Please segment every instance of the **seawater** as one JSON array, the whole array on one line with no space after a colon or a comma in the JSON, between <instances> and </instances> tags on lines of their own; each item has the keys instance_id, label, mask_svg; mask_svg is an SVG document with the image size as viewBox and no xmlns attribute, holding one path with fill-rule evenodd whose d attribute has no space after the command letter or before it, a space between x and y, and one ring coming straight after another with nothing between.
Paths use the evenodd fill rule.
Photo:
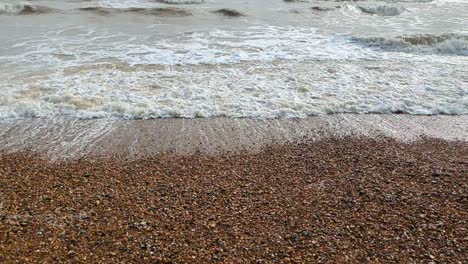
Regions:
<instances>
[{"instance_id":1,"label":"seawater","mask_svg":"<svg viewBox=\"0 0 468 264\"><path fill-rule=\"evenodd\" d=\"M98 118L137 119L179 117L188 118L217 116L263 118L294 117L339 113L401 113L431 115L437 114L468 115L468 1L460 0L306 1L258 0L243 1L231 0L97 0L91 1L69 0L34 0L30 1L0 0L0 119L68 116L80 118Z\"/></svg>"}]
</instances>

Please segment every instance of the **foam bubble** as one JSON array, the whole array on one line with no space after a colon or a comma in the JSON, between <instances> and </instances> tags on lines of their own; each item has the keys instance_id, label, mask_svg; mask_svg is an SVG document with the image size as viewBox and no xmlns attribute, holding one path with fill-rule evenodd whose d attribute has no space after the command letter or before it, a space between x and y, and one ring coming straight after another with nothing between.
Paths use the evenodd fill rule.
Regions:
<instances>
[{"instance_id":1,"label":"foam bubble","mask_svg":"<svg viewBox=\"0 0 468 264\"><path fill-rule=\"evenodd\" d=\"M468 90L462 80L467 71L461 71L457 65L421 62L394 63L390 61L328 61L303 62L285 61L273 64L253 62L230 65L142 66L135 67L122 65L95 67L66 74L62 73L29 84L24 82L19 90L0 96L0 111L2 118L62 116L66 115L82 118L118 118L137 119L177 117L187 118L220 116L260 118L295 117L336 113L385 113L400 112L412 114L468 114ZM48 87L40 93L33 96L27 92L35 87Z\"/></svg>"}]
</instances>

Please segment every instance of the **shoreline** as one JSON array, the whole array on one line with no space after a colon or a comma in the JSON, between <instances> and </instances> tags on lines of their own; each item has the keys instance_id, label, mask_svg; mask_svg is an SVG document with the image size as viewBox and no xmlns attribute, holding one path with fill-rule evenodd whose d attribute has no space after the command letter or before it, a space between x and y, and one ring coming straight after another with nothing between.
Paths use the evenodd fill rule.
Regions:
<instances>
[{"instance_id":1,"label":"shoreline","mask_svg":"<svg viewBox=\"0 0 468 264\"><path fill-rule=\"evenodd\" d=\"M136 159L146 156L153 156L163 153L190 154L201 152L215 155L225 152L251 151L256 152L267 146L278 144L297 143L305 140L314 141L329 138L352 137L389 138L404 142L411 142L425 137L453 141L468 141L468 115L452 116L421 116L393 114L370 114L366 115L345 114L314 116L302 119L272 119L224 118L178 119L126 120L92 119L88 121L72 118L40 119L24 119L13 121L0 121L0 151L11 153L25 151L32 151L48 157L52 160L73 159L88 157L118 157Z\"/></svg>"}]
</instances>

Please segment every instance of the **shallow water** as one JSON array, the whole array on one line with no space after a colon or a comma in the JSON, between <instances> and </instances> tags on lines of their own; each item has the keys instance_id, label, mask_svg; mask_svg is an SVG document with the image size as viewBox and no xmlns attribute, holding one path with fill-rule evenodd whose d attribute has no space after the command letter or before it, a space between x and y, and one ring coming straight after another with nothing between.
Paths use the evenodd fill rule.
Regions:
<instances>
[{"instance_id":1,"label":"shallow water","mask_svg":"<svg viewBox=\"0 0 468 264\"><path fill-rule=\"evenodd\" d=\"M221 153L230 154L234 152L250 153L261 151L273 145L284 145L330 139L348 138L376 140L389 139L407 143L412 143L426 139L437 139L445 141L456 141L462 144L468 144L468 115L438 116L427 116L384 114L335 114L337 115L315 116L298 119L283 118L271 119L231 118L169 118L145 120L101 119L79 119L72 117L41 118L0 120L0 154L7 153L35 152L54 160L103 157L123 157L132 159L164 154L185 154L207 153L216 155Z\"/></svg>"},{"instance_id":2,"label":"shallow water","mask_svg":"<svg viewBox=\"0 0 468 264\"><path fill-rule=\"evenodd\" d=\"M0 0L0 119L66 116L85 118L112 118L205 117L216 116L264 118L295 117L335 113L468 114L468 1L454 0L318 1L253 0L249 1L227 0L187 1L179 0L149 1L139 0L51 1L44 0L22 1ZM238 12L217 12L223 8Z\"/></svg>"}]
</instances>

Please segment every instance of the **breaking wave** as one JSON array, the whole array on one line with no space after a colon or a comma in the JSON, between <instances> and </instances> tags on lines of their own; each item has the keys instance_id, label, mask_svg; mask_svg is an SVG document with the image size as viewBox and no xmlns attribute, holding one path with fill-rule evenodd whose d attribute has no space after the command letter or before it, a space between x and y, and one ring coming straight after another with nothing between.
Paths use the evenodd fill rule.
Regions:
<instances>
[{"instance_id":1,"label":"breaking wave","mask_svg":"<svg viewBox=\"0 0 468 264\"><path fill-rule=\"evenodd\" d=\"M337 8L342 8L339 6L334 8L326 7L316 6L314 6L310 8L311 10L318 11L332 11L336 9Z\"/></svg>"},{"instance_id":2,"label":"breaking wave","mask_svg":"<svg viewBox=\"0 0 468 264\"><path fill-rule=\"evenodd\" d=\"M200 4L204 2L204 0L158 0L158 2L169 4Z\"/></svg>"},{"instance_id":3,"label":"breaking wave","mask_svg":"<svg viewBox=\"0 0 468 264\"><path fill-rule=\"evenodd\" d=\"M405 8L400 7L388 6L385 5L381 6L374 7L364 6L358 6L359 9L363 12L368 14L384 16L396 16L402 14L405 10Z\"/></svg>"},{"instance_id":4,"label":"breaking wave","mask_svg":"<svg viewBox=\"0 0 468 264\"><path fill-rule=\"evenodd\" d=\"M56 12L56 10L45 6L32 5L24 4L1 4L0 2L0 15L25 15L42 14Z\"/></svg>"},{"instance_id":5,"label":"breaking wave","mask_svg":"<svg viewBox=\"0 0 468 264\"><path fill-rule=\"evenodd\" d=\"M167 68L139 66L135 67L120 65L82 69L74 73L56 74L49 79L39 80L30 84L26 83L19 89L0 96L0 119L27 117L71 116L81 118L122 118L127 119L215 117L215 116L261 118L296 117L340 113L402 113L426 115L445 114L455 115L468 114L468 90L464 87L463 77L465 73L458 65L437 64L429 65L425 62L395 63L391 61L363 61L347 62L327 61L313 62L279 62L275 65L260 63L248 63L235 65L213 66L180 66Z\"/></svg>"},{"instance_id":6,"label":"breaking wave","mask_svg":"<svg viewBox=\"0 0 468 264\"><path fill-rule=\"evenodd\" d=\"M362 43L374 47L378 47L387 50L394 51L409 52L432 53L450 54L468 56L468 36L456 34L443 34L441 35L423 35L401 36L390 38L377 37L361 38L353 38L354 42Z\"/></svg>"},{"instance_id":7,"label":"breaking wave","mask_svg":"<svg viewBox=\"0 0 468 264\"><path fill-rule=\"evenodd\" d=\"M245 14L239 11L233 9L223 8L218 10L212 11L212 13L221 15L229 17L240 17L245 16Z\"/></svg>"},{"instance_id":8,"label":"breaking wave","mask_svg":"<svg viewBox=\"0 0 468 264\"><path fill-rule=\"evenodd\" d=\"M126 14L124 13L133 14L138 14L151 15L165 17L175 17L190 16L193 14L185 9L177 8L135 8L137 7L129 8L118 8L96 7L86 7L78 9L81 11L90 12L102 15L115 14Z\"/></svg>"},{"instance_id":9,"label":"breaking wave","mask_svg":"<svg viewBox=\"0 0 468 264\"><path fill-rule=\"evenodd\" d=\"M391 3L428 3L436 1L434 0L383 0L384 2Z\"/></svg>"}]
</instances>

